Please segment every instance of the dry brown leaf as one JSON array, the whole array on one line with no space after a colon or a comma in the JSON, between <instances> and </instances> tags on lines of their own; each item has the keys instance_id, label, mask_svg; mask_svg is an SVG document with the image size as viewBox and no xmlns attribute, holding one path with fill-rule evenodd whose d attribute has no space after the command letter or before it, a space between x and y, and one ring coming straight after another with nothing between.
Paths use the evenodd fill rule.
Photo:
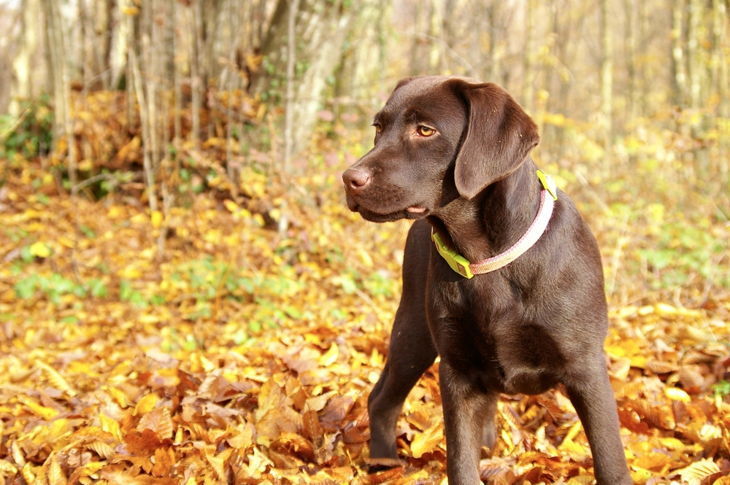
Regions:
<instances>
[{"instance_id":1,"label":"dry brown leaf","mask_svg":"<svg viewBox=\"0 0 730 485\"><path fill-rule=\"evenodd\" d=\"M295 433L283 433L278 439L271 444L271 449L283 453L291 454L301 459L306 462L311 462L315 461L315 457L314 448L311 442L307 439Z\"/></svg>"},{"instance_id":2,"label":"dry brown leaf","mask_svg":"<svg viewBox=\"0 0 730 485\"><path fill-rule=\"evenodd\" d=\"M173 435L174 428L169 409L165 407L159 407L143 415L137 426L137 430L141 432L145 430L150 430L154 432L160 440L171 439Z\"/></svg>"},{"instance_id":3,"label":"dry brown leaf","mask_svg":"<svg viewBox=\"0 0 730 485\"><path fill-rule=\"evenodd\" d=\"M70 396L74 397L77 393L63 376L57 371L49 365L43 362L38 361L36 365L43 370L47 377L50 383L57 388L65 392Z\"/></svg>"},{"instance_id":4,"label":"dry brown leaf","mask_svg":"<svg viewBox=\"0 0 730 485\"><path fill-rule=\"evenodd\" d=\"M673 474L681 477L682 481L691 485L697 485L705 478L721 471L719 467L712 459L701 459L681 469L673 471Z\"/></svg>"},{"instance_id":5,"label":"dry brown leaf","mask_svg":"<svg viewBox=\"0 0 730 485\"><path fill-rule=\"evenodd\" d=\"M49 485L67 485L67 478L61 467L61 466L55 454L49 458L47 462L48 466L47 476Z\"/></svg>"}]
</instances>

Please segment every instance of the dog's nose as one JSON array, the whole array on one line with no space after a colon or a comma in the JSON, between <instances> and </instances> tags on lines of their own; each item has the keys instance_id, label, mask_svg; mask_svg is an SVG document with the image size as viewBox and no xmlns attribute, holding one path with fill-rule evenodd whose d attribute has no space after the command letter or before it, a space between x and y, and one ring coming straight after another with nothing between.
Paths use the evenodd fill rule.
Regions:
<instances>
[{"instance_id":1,"label":"dog's nose","mask_svg":"<svg viewBox=\"0 0 730 485\"><path fill-rule=\"evenodd\" d=\"M370 173L364 170L357 168L350 168L343 173L342 178L345 185L349 188L356 190L361 190L370 183L371 179Z\"/></svg>"}]
</instances>

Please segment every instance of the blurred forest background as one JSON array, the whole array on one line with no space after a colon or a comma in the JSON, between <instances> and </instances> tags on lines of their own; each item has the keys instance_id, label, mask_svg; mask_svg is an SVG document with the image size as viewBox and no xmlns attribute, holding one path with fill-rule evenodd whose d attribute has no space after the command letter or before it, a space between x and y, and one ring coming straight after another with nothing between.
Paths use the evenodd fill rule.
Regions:
<instances>
[{"instance_id":1,"label":"blurred forest background","mask_svg":"<svg viewBox=\"0 0 730 485\"><path fill-rule=\"evenodd\" d=\"M401 77L420 74L455 74L496 82L506 88L539 124L543 140L533 156L577 202L598 237L603 254L612 325L607 348L632 473L637 484L672 478L687 483L722 483L730 468L730 75L729 1L723 0L207 0L0 0L0 276L0 475L9 483L239 483L299 483L303 473L314 482L435 483L443 479L444 447L435 372L429 372L407 403L398 444L406 466L377 474L367 474L365 398L387 353L387 335L399 292L399 270L407 222L378 225L364 222L345 208L339 173L371 147L371 118ZM570 404L560 391L500 402L501 435L493 459L482 462L483 477L502 483L589 480L591 464L586 441Z\"/></svg>"}]
</instances>

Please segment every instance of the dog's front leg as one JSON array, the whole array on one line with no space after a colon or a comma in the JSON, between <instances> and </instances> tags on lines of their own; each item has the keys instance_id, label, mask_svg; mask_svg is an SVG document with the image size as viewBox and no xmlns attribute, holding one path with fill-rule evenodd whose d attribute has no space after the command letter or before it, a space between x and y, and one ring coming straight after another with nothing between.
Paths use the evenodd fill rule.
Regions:
<instances>
[{"instance_id":1,"label":"dog's front leg","mask_svg":"<svg viewBox=\"0 0 730 485\"><path fill-rule=\"evenodd\" d=\"M449 485L473 485L480 484L479 465L481 446L487 444L492 446L494 439L494 413L496 409L497 393L485 393L476 387L470 379L454 369L446 362L442 360L439 369L441 395L443 404L445 430L447 447L447 472ZM485 440L492 442L485 444Z\"/></svg>"},{"instance_id":2,"label":"dog's front leg","mask_svg":"<svg viewBox=\"0 0 730 485\"><path fill-rule=\"evenodd\" d=\"M628 471L623 447L620 437L616 402L610 384L603 355L592 365L587 365L576 375L572 376L569 382L565 382L569 396L576 410L586 432L592 453L596 478L598 485L629 485L633 483Z\"/></svg>"},{"instance_id":3,"label":"dog's front leg","mask_svg":"<svg viewBox=\"0 0 730 485\"><path fill-rule=\"evenodd\" d=\"M397 314L391 337L388 356L385 367L368 400L368 409L370 424L370 464L376 466L392 466L398 464L396 445L396 423L407 395L421 376L434 361L437 355L425 322L425 315L420 312L402 311L404 307L403 302Z\"/></svg>"}]
</instances>

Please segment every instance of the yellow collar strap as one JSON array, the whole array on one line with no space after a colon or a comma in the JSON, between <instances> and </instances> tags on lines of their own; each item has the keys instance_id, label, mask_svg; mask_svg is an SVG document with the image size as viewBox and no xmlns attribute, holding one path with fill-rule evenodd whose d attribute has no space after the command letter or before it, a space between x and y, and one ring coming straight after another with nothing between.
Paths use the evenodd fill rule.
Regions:
<instances>
[{"instance_id":1,"label":"yellow collar strap","mask_svg":"<svg viewBox=\"0 0 730 485\"><path fill-rule=\"evenodd\" d=\"M468 279L477 274L482 274L497 270L509 264L530 249L539 239L545 231L550 220L554 208L554 204L557 199L557 188L553 178L539 170L535 172L542 185L540 206L537 214L531 225L526 232L518 241L505 251L499 254L475 263L471 263L463 256L458 253L444 242L440 234L432 230L432 238L438 252L454 271Z\"/></svg>"}]
</instances>

